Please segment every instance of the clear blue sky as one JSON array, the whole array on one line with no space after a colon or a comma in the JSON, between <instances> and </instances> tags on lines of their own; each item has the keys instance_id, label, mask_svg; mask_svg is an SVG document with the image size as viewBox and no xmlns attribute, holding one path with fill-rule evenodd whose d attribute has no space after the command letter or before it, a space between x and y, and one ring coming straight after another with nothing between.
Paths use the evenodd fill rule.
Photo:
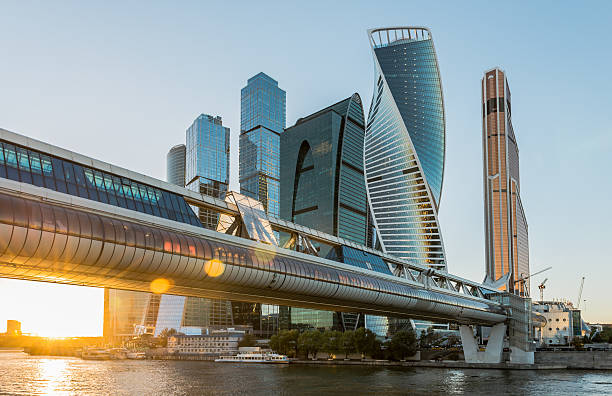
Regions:
<instances>
[{"instance_id":1,"label":"clear blue sky","mask_svg":"<svg viewBox=\"0 0 612 396\"><path fill-rule=\"evenodd\" d=\"M522 197L529 225L532 271L551 265L555 268L532 282L532 296L538 296L537 283L548 276L546 298L577 298L580 276L585 276L586 320L612 322L609 287L612 269L608 243L612 240L610 200L612 129L610 121L612 52L609 36L612 3L556 1L520 2L329 1L287 2L82 2L78 1L44 2L1 1L0 5L0 127L33 137L158 178L165 178L165 155L170 146L184 141L186 128L200 112L221 116L232 132L232 188L237 190L237 167L240 89L248 78L262 70L277 80L287 94L287 124L358 91L368 106L373 86L373 66L365 29L393 25L423 25L432 30L441 70L447 119L447 149L445 178L440 217L450 271L478 281L484 277L480 79L484 70L498 65L507 71L513 100L513 121L520 149ZM24 320L24 331L43 331L36 320L55 303L70 305L74 312L87 327L71 326L78 335L101 333L102 291L0 279L0 332L8 318L34 318L29 324ZM45 306L38 305L35 296L44 295Z\"/></svg>"}]
</instances>

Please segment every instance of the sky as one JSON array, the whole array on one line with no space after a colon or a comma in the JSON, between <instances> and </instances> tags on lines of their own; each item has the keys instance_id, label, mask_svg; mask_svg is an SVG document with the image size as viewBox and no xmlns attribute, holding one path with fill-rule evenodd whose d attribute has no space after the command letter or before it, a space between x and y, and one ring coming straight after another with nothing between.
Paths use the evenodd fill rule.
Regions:
<instances>
[{"instance_id":1,"label":"sky","mask_svg":"<svg viewBox=\"0 0 612 396\"><path fill-rule=\"evenodd\" d=\"M582 306L586 321L612 323L609 287L612 265L607 245L612 238L611 190L612 127L610 121L612 53L608 35L612 2L528 1L504 2L398 1L218 2L98 1L26 2L0 0L0 127L164 180L166 154L171 146L185 141L185 130L200 113L219 115L231 130L231 189L238 190L238 137L240 121L240 91L248 78L262 71L275 78L287 93L287 127L298 119L358 92L368 108L372 96L374 69L366 32L368 28L391 26L428 26L432 31L442 79L446 116L446 160L440 218L449 271L475 281L484 280L484 245L480 83L483 72L497 65L507 72L512 95L513 123L520 151L521 193L529 227L531 272L550 266L554 268L532 279L531 294L539 300L538 284L547 277L545 298L577 301L580 278L585 277ZM23 321L23 331L45 335L102 335L103 291L99 289L0 279L0 333L10 318Z\"/></svg>"}]
</instances>

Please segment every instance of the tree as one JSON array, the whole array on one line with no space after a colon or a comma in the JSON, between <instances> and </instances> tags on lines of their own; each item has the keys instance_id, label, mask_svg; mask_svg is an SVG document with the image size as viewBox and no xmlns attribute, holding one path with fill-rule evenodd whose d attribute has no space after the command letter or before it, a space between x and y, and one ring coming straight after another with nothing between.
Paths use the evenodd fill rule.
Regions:
<instances>
[{"instance_id":1,"label":"tree","mask_svg":"<svg viewBox=\"0 0 612 396\"><path fill-rule=\"evenodd\" d=\"M276 334L278 335L272 335L270 339L269 344L270 347L274 352L282 354L287 354L282 349L281 343L280 341L281 339L280 334Z\"/></svg>"},{"instance_id":2,"label":"tree","mask_svg":"<svg viewBox=\"0 0 612 396\"><path fill-rule=\"evenodd\" d=\"M416 353L417 349L417 342L416 335L412 329L408 330L404 330L399 332L394 335L388 345L388 349L390 354L393 359L400 360L405 360L407 357L412 356Z\"/></svg>"},{"instance_id":3,"label":"tree","mask_svg":"<svg viewBox=\"0 0 612 396\"><path fill-rule=\"evenodd\" d=\"M325 340L322 333L317 330L311 330L303 333L299 335L298 341L299 347L305 353L307 358L312 354L315 360L317 354L323 347L325 343Z\"/></svg>"},{"instance_id":4,"label":"tree","mask_svg":"<svg viewBox=\"0 0 612 396\"><path fill-rule=\"evenodd\" d=\"M575 337L572 339L572 343L576 349L581 350L582 350L584 345L582 337Z\"/></svg>"},{"instance_id":5,"label":"tree","mask_svg":"<svg viewBox=\"0 0 612 396\"><path fill-rule=\"evenodd\" d=\"M340 344L341 348L341 352L345 354L345 359L348 359L348 355L356 351L355 344L355 342L354 331L345 331L342 335L341 343Z\"/></svg>"},{"instance_id":6,"label":"tree","mask_svg":"<svg viewBox=\"0 0 612 396\"><path fill-rule=\"evenodd\" d=\"M426 348L430 348L433 346L438 346L441 341L441 336L434 331L433 327L429 327L426 332L422 330L419 340L419 345L422 349Z\"/></svg>"},{"instance_id":7,"label":"tree","mask_svg":"<svg viewBox=\"0 0 612 396\"><path fill-rule=\"evenodd\" d=\"M164 328L160 333L158 337L159 341L159 345L166 348L167 344L168 338L174 335L178 334L177 330L173 328ZM144 334L141 338L145 339L147 335L148 334Z\"/></svg>"},{"instance_id":8,"label":"tree","mask_svg":"<svg viewBox=\"0 0 612 396\"><path fill-rule=\"evenodd\" d=\"M331 357L331 355L336 355L340 354L343 350L343 336L342 332L338 331L327 331L323 334L325 341L324 348L325 352L329 353Z\"/></svg>"},{"instance_id":9,"label":"tree","mask_svg":"<svg viewBox=\"0 0 612 396\"><path fill-rule=\"evenodd\" d=\"M283 330L277 335L272 336L269 344L271 349L279 353L288 355L293 351L293 356L297 355L297 341L299 334L297 330Z\"/></svg>"},{"instance_id":10,"label":"tree","mask_svg":"<svg viewBox=\"0 0 612 396\"><path fill-rule=\"evenodd\" d=\"M451 348L457 345L461 345L461 341L459 337L455 335L452 334L446 337L446 346L447 348Z\"/></svg>"},{"instance_id":11,"label":"tree","mask_svg":"<svg viewBox=\"0 0 612 396\"><path fill-rule=\"evenodd\" d=\"M239 347L252 347L256 346L257 342L255 337L251 334L245 334L245 336L239 341L238 346Z\"/></svg>"},{"instance_id":12,"label":"tree","mask_svg":"<svg viewBox=\"0 0 612 396\"><path fill-rule=\"evenodd\" d=\"M354 336L355 348L362 356L363 359L366 354L371 355L374 353L377 345L376 342L376 336L371 330L364 328L360 328L354 332Z\"/></svg>"},{"instance_id":13,"label":"tree","mask_svg":"<svg viewBox=\"0 0 612 396\"><path fill-rule=\"evenodd\" d=\"M296 330L290 330L288 331L284 331L283 334L283 344L286 345L286 354L289 354L289 351L293 351L293 356L297 356L298 350L298 342L299 332Z\"/></svg>"}]
</instances>

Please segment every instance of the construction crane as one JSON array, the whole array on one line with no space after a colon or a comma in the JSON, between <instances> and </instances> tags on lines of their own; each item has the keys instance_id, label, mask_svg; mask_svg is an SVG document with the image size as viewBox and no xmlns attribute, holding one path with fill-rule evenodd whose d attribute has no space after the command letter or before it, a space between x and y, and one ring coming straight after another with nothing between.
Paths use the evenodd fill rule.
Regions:
<instances>
[{"instance_id":1,"label":"construction crane","mask_svg":"<svg viewBox=\"0 0 612 396\"><path fill-rule=\"evenodd\" d=\"M577 303L577 307L575 308L579 309L580 307L583 290L584 283L585 279L584 275L581 280L578 297Z\"/></svg>"},{"instance_id":2,"label":"construction crane","mask_svg":"<svg viewBox=\"0 0 612 396\"><path fill-rule=\"evenodd\" d=\"M540 302L543 302L544 291L545 287L545 283L547 282L548 278L546 278L540 283L542 284L538 285L538 289L540 290Z\"/></svg>"},{"instance_id":3,"label":"construction crane","mask_svg":"<svg viewBox=\"0 0 612 396\"><path fill-rule=\"evenodd\" d=\"M549 270L552 269L552 266L550 266L546 268L531 274L526 277L523 276L523 274L521 274L521 277L517 280L514 281L515 285L517 283L521 283L524 285L526 280L534 276ZM526 296L529 296L529 292L527 289L525 292Z\"/></svg>"}]
</instances>

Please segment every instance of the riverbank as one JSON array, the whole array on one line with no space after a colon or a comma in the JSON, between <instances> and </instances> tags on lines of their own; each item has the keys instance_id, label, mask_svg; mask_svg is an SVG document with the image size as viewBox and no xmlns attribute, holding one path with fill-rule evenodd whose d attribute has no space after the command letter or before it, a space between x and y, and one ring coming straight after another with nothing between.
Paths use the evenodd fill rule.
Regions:
<instances>
[{"instance_id":1,"label":"riverbank","mask_svg":"<svg viewBox=\"0 0 612 396\"><path fill-rule=\"evenodd\" d=\"M612 370L612 351L539 351L535 353L535 363L546 365L564 364L570 369L587 369L608 370Z\"/></svg>"},{"instance_id":2,"label":"riverbank","mask_svg":"<svg viewBox=\"0 0 612 396\"><path fill-rule=\"evenodd\" d=\"M563 370L569 367L565 364L534 364L534 365L510 363L489 364L487 363L468 363L464 361L411 361L399 362L383 360L361 360L357 361L349 360L292 360L290 364L301 365L316 365L331 366L335 365L350 366L355 366L410 367L451 368L472 369L492 369L515 370Z\"/></svg>"}]
</instances>

